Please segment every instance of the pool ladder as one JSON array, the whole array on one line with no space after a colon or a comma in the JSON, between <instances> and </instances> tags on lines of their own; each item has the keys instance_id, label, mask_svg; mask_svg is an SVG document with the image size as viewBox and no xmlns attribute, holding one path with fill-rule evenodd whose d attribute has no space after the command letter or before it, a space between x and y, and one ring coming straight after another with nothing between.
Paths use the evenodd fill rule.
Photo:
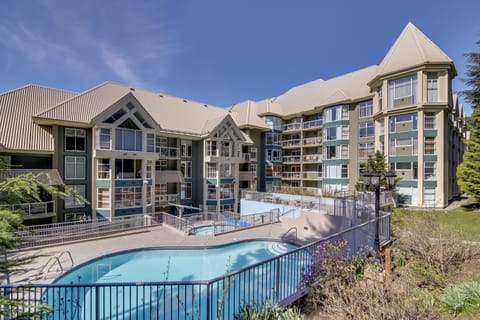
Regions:
<instances>
[{"instance_id":1,"label":"pool ladder","mask_svg":"<svg viewBox=\"0 0 480 320\"><path fill-rule=\"evenodd\" d=\"M42 277L42 275L44 276L52 272L52 268L56 267L54 266L59 266L56 272L60 271L60 275L61 273L62 275L65 270L64 266L61 259L65 256L67 256L68 260L70 263L70 268L74 266L74 263L73 258L70 252L71 251L65 250L56 255L51 256L45 264L40 268L38 273L37 275L37 279Z\"/></svg>"},{"instance_id":2,"label":"pool ladder","mask_svg":"<svg viewBox=\"0 0 480 320\"><path fill-rule=\"evenodd\" d=\"M294 236L295 234L295 240L298 240L298 230L296 226L294 226L292 227L285 232L281 237L283 239L285 239L287 236L291 231L295 231Z\"/></svg>"}]
</instances>

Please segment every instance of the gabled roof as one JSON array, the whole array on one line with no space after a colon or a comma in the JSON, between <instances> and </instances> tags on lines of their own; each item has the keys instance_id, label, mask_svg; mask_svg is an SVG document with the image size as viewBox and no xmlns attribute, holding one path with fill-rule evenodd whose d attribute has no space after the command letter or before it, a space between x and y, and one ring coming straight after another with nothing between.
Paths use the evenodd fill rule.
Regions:
<instances>
[{"instance_id":1,"label":"gabled roof","mask_svg":"<svg viewBox=\"0 0 480 320\"><path fill-rule=\"evenodd\" d=\"M448 56L411 22L409 22L388 52L381 63L378 70L377 77L399 71L416 66L426 64L453 64L452 60Z\"/></svg>"},{"instance_id":2,"label":"gabled roof","mask_svg":"<svg viewBox=\"0 0 480 320\"><path fill-rule=\"evenodd\" d=\"M229 113L226 109L159 93L110 82L106 82L83 93L71 99L56 105L50 109L37 115L37 119L48 119L93 125L92 120L107 109L129 94L133 95L163 130L188 133L193 134L202 134L205 123L212 118L224 117Z\"/></svg>"},{"instance_id":3,"label":"gabled roof","mask_svg":"<svg viewBox=\"0 0 480 320\"><path fill-rule=\"evenodd\" d=\"M34 85L26 85L26 86L0 94L0 135L1 149L44 152L54 152L54 144L51 128L38 125L32 121L32 116L47 109L51 106L76 96L79 94L77 93Z\"/></svg>"},{"instance_id":4,"label":"gabled roof","mask_svg":"<svg viewBox=\"0 0 480 320\"><path fill-rule=\"evenodd\" d=\"M327 80L319 79L293 88L281 95L273 99L272 102L277 103L281 106L284 115L290 115L310 110L316 107L321 107L346 102L350 102L365 98L368 98L372 96L370 88L367 84L377 72L377 66L374 65L369 67Z\"/></svg>"},{"instance_id":5,"label":"gabled roof","mask_svg":"<svg viewBox=\"0 0 480 320\"><path fill-rule=\"evenodd\" d=\"M263 130L267 130L269 129L264 120L259 117L258 106L260 104L254 101L248 100L243 102L236 104L229 109L232 111L232 116L235 120L239 127L242 128L248 127Z\"/></svg>"}]
</instances>

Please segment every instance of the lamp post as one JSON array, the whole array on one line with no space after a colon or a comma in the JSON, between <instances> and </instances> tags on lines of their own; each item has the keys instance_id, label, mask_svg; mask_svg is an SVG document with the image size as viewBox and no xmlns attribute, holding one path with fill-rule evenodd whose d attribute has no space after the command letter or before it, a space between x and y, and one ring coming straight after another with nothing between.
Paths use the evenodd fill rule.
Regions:
<instances>
[{"instance_id":1,"label":"lamp post","mask_svg":"<svg viewBox=\"0 0 480 320\"><path fill-rule=\"evenodd\" d=\"M388 172L384 174L379 172L367 172L363 174L364 180L365 185L369 188L374 189L375 193L375 215L376 223L374 243L374 249L379 252L380 248L380 237L379 233L380 229L380 191L382 178L386 180L387 187L388 191L392 189L395 182L396 175L392 172Z\"/></svg>"}]
</instances>

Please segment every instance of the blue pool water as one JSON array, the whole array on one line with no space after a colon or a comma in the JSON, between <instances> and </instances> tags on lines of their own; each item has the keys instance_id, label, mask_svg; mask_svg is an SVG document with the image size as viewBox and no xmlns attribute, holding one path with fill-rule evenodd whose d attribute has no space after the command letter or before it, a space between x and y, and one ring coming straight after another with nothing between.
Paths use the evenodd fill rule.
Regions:
<instances>
[{"instance_id":1,"label":"blue pool water","mask_svg":"<svg viewBox=\"0 0 480 320\"><path fill-rule=\"evenodd\" d=\"M235 226L229 225L215 225L217 226L211 225L205 225L207 226L203 226L195 227L190 230L190 234L193 235L199 235L203 236L208 235L213 235L214 233L225 232L235 230Z\"/></svg>"},{"instance_id":2,"label":"blue pool water","mask_svg":"<svg viewBox=\"0 0 480 320\"><path fill-rule=\"evenodd\" d=\"M285 242L269 241L257 241L240 242L228 245L206 248L184 249L140 249L106 256L91 261L73 269L58 279L54 283L72 283L76 284L97 283L128 282L182 281L203 280L209 280L222 275L268 259L296 248L296 246Z\"/></svg>"},{"instance_id":3,"label":"blue pool water","mask_svg":"<svg viewBox=\"0 0 480 320\"><path fill-rule=\"evenodd\" d=\"M304 253L294 256L286 256L259 266L223 279L223 275L266 260L297 248L296 246L288 243L273 241L251 240L216 247L188 249L142 249L123 252L98 258L76 267L55 281L55 286L45 290L41 301L55 311L45 317L48 319L199 319L233 319L240 306L247 302L261 303L280 299L299 284L299 275L309 256ZM188 284L178 283L178 281L198 281ZM221 277L208 285L205 281ZM66 288L61 284L75 284Z\"/></svg>"}]
</instances>

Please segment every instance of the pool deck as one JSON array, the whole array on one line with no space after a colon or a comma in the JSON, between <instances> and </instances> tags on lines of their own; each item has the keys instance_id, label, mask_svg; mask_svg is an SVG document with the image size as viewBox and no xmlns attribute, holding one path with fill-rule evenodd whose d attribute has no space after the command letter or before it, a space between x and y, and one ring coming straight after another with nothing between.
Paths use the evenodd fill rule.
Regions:
<instances>
[{"instance_id":1,"label":"pool deck","mask_svg":"<svg viewBox=\"0 0 480 320\"><path fill-rule=\"evenodd\" d=\"M283 217L280 223L245 229L215 236L211 235L203 236L188 235L169 226L155 226L125 234L119 234L106 238L89 239L84 241L22 251L17 254L22 255L40 255L35 261L28 266L28 272L19 275L11 276L11 282L15 284L28 283L50 283L62 273L57 263L49 271L39 275L39 272L52 256L58 256L66 250L70 253L76 266L92 259L108 254L137 248L160 247L193 247L212 246L250 239L280 239L292 241L301 244L305 244L317 240L345 229L347 225L342 218L315 212L302 212L298 218ZM66 253L59 258L64 270L67 271L73 266Z\"/></svg>"}]
</instances>

